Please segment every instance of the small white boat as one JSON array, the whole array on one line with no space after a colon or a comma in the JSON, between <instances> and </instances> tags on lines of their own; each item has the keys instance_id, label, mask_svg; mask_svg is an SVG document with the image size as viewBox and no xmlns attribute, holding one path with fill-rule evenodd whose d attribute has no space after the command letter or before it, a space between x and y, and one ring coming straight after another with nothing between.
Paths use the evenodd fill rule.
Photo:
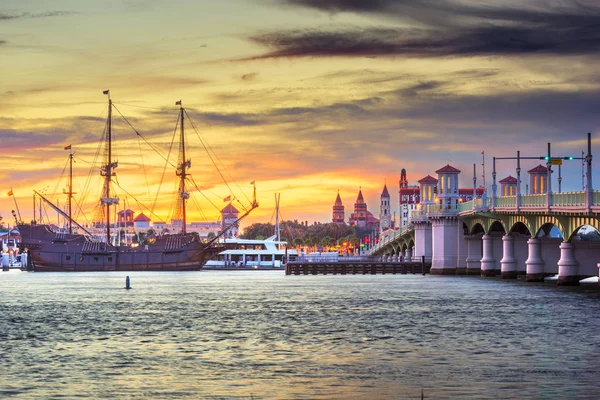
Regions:
<instances>
[{"instance_id":1,"label":"small white boat","mask_svg":"<svg viewBox=\"0 0 600 400\"><path fill-rule=\"evenodd\" d=\"M289 261L293 261L297 258L298 254L296 250L287 248L287 242L275 240L276 234L264 240L239 239L239 238L219 240L219 245L226 247L226 249L218 254L216 260L208 260L204 265L203 269L264 269L285 268L285 264Z\"/></svg>"}]
</instances>

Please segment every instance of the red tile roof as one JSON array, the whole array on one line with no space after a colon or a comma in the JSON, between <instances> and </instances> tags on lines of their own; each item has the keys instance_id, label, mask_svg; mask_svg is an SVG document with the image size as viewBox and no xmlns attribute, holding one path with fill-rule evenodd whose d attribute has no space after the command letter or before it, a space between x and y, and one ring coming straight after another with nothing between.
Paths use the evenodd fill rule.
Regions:
<instances>
[{"instance_id":1,"label":"red tile roof","mask_svg":"<svg viewBox=\"0 0 600 400\"><path fill-rule=\"evenodd\" d=\"M438 181L437 179L429 175L427 175L427 176L418 181L418 183L437 183Z\"/></svg>"},{"instance_id":2,"label":"red tile roof","mask_svg":"<svg viewBox=\"0 0 600 400\"><path fill-rule=\"evenodd\" d=\"M223 214L227 213L232 214L239 214L239 212L232 204L228 204L226 207L221 210L222 215Z\"/></svg>"},{"instance_id":3,"label":"red tile roof","mask_svg":"<svg viewBox=\"0 0 600 400\"><path fill-rule=\"evenodd\" d=\"M149 222L151 221L149 217L147 217L144 213L140 213L139 215L134 218L134 222Z\"/></svg>"},{"instance_id":4,"label":"red tile roof","mask_svg":"<svg viewBox=\"0 0 600 400\"><path fill-rule=\"evenodd\" d=\"M473 193L473 189L471 188L459 188L458 191L459 191L459 195L472 195ZM482 187L478 187L477 189L476 187L476 192L477 196L479 196L483 195L485 189Z\"/></svg>"},{"instance_id":5,"label":"red tile roof","mask_svg":"<svg viewBox=\"0 0 600 400\"><path fill-rule=\"evenodd\" d=\"M509 176L499 181L499 183L504 184L514 184L518 183L518 179L510 175Z\"/></svg>"},{"instance_id":6,"label":"red tile roof","mask_svg":"<svg viewBox=\"0 0 600 400\"><path fill-rule=\"evenodd\" d=\"M447 164L447 165L440 169L434 172L438 173L460 173L461 171Z\"/></svg>"},{"instance_id":7,"label":"red tile roof","mask_svg":"<svg viewBox=\"0 0 600 400\"><path fill-rule=\"evenodd\" d=\"M546 167L540 164L534 168L528 171L528 173L547 173L547 171L548 171Z\"/></svg>"}]
</instances>

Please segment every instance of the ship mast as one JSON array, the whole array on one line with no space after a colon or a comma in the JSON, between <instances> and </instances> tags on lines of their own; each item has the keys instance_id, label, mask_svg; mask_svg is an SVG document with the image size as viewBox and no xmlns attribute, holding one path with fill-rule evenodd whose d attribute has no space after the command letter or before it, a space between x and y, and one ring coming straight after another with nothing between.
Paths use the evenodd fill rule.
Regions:
<instances>
[{"instance_id":1,"label":"ship mast","mask_svg":"<svg viewBox=\"0 0 600 400\"><path fill-rule=\"evenodd\" d=\"M184 115L185 111L182 105L182 101L180 100L175 103L180 106L180 118L181 122L180 131L180 141L179 164L177 168L176 173L180 178L179 191L178 196L181 202L182 218L182 233L186 234L186 201L189 197L189 193L185 192L185 182L187 174L187 168L191 168L191 160L186 160L185 147Z\"/></svg>"},{"instance_id":2,"label":"ship mast","mask_svg":"<svg viewBox=\"0 0 600 400\"><path fill-rule=\"evenodd\" d=\"M69 234L73 234L72 225L72 198L74 193L73 190L73 185L72 181L73 173L73 154L71 145L64 148L70 150L69 159L69 178L68 191L63 190L63 193L68 196L68 210L69 230Z\"/></svg>"},{"instance_id":3,"label":"ship mast","mask_svg":"<svg viewBox=\"0 0 600 400\"><path fill-rule=\"evenodd\" d=\"M111 180L114 173L114 169L118 166L118 162L112 162L112 101L110 97L110 90L104 90L103 94L107 95L109 103L108 108L107 135L106 145L107 147L107 154L106 165L101 168L101 176L105 176L104 191L104 196L101 201L106 207L106 233L107 243L110 243L110 205L114 204L118 204L118 198L110 198L110 192Z\"/></svg>"}]
</instances>

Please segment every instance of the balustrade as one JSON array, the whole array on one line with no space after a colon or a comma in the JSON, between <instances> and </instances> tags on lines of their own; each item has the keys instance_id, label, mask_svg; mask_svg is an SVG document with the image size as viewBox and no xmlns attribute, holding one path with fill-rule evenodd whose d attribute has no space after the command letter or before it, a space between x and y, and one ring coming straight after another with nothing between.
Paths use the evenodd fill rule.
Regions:
<instances>
[{"instance_id":1,"label":"balustrade","mask_svg":"<svg viewBox=\"0 0 600 400\"><path fill-rule=\"evenodd\" d=\"M555 206L581 206L585 205L585 192L567 192L563 193L552 193L552 204Z\"/></svg>"},{"instance_id":2,"label":"balustrade","mask_svg":"<svg viewBox=\"0 0 600 400\"><path fill-rule=\"evenodd\" d=\"M460 203L458 205L458 211L459 213L472 210L473 208L473 201L468 201L470 202L466 202Z\"/></svg>"},{"instance_id":3,"label":"balustrade","mask_svg":"<svg viewBox=\"0 0 600 400\"><path fill-rule=\"evenodd\" d=\"M521 206L524 207L541 207L546 205L546 194L537 194L533 195L527 195L521 196Z\"/></svg>"}]
</instances>

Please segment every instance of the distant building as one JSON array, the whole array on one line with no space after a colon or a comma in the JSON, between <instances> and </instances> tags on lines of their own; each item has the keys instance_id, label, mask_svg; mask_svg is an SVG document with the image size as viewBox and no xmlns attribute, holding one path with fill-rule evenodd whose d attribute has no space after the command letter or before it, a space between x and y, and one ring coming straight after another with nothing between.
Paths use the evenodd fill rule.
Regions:
<instances>
[{"instance_id":1,"label":"distant building","mask_svg":"<svg viewBox=\"0 0 600 400\"><path fill-rule=\"evenodd\" d=\"M149 217L148 217L143 213L141 213L133 219L134 229L137 231L147 231L151 227L150 225L151 221Z\"/></svg>"},{"instance_id":2,"label":"distant building","mask_svg":"<svg viewBox=\"0 0 600 400\"><path fill-rule=\"evenodd\" d=\"M380 203L380 214L379 219L380 231L382 232L388 229L393 228L393 222L391 216L391 206L390 195L387 188L385 184L382 193L380 197L381 202Z\"/></svg>"},{"instance_id":3,"label":"distant building","mask_svg":"<svg viewBox=\"0 0 600 400\"><path fill-rule=\"evenodd\" d=\"M134 215L134 211L130 209L125 209L127 210L122 210L117 213L117 225L120 227L133 227L134 225L133 217Z\"/></svg>"},{"instance_id":4,"label":"distant building","mask_svg":"<svg viewBox=\"0 0 600 400\"><path fill-rule=\"evenodd\" d=\"M345 211L340 195L338 190L338 192L337 197L335 202L333 208L332 222L335 223L341 224L345 224Z\"/></svg>"},{"instance_id":5,"label":"distant building","mask_svg":"<svg viewBox=\"0 0 600 400\"><path fill-rule=\"evenodd\" d=\"M360 189L358 194L357 199L354 205L354 211L351 215L348 222L349 226L356 226L360 228L375 231L379 231L379 221L372 213L368 211L366 202L365 201L361 190Z\"/></svg>"},{"instance_id":6,"label":"distant building","mask_svg":"<svg viewBox=\"0 0 600 400\"><path fill-rule=\"evenodd\" d=\"M188 232L197 232L201 239L208 238L209 234L212 233L216 236L222 228L222 224L219 220L215 222L191 222L186 228Z\"/></svg>"},{"instance_id":7,"label":"distant building","mask_svg":"<svg viewBox=\"0 0 600 400\"><path fill-rule=\"evenodd\" d=\"M236 222L239 216L239 212L231 203L221 210L222 219L221 217L222 222L221 231L225 232L222 237L225 238L234 238L238 236L239 232L239 222Z\"/></svg>"}]
</instances>

